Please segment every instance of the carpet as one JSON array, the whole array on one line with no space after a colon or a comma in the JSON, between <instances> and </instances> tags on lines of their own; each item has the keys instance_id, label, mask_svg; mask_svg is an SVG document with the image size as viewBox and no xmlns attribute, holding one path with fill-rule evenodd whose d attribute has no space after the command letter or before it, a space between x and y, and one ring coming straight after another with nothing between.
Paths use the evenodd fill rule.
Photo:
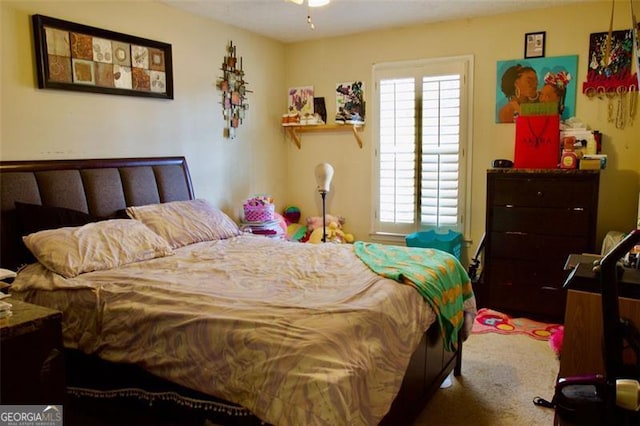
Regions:
<instances>
[{"instance_id":1,"label":"carpet","mask_svg":"<svg viewBox=\"0 0 640 426\"><path fill-rule=\"evenodd\" d=\"M522 334L514 335L504 335L496 333L471 334L464 344L462 362L462 375L453 377L451 387L437 391L411 426L550 426L554 424L554 409L533 405L533 398L537 396L550 400L553 396L559 368L559 362L545 341L533 339Z\"/></svg>"},{"instance_id":2,"label":"carpet","mask_svg":"<svg viewBox=\"0 0 640 426\"><path fill-rule=\"evenodd\" d=\"M562 330L563 326L559 324L552 324L534 321L526 318L513 318L506 314L486 308L479 309L473 325L472 333L496 333L508 335L509 334L524 334L538 340L548 340L557 331Z\"/></svg>"}]
</instances>

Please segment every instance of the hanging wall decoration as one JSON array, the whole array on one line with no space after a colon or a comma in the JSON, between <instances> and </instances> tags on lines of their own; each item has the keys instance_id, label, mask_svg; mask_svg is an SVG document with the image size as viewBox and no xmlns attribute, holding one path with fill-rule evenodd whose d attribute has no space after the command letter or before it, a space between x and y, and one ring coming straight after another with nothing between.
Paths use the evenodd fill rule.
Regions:
<instances>
[{"instance_id":1,"label":"hanging wall decoration","mask_svg":"<svg viewBox=\"0 0 640 426\"><path fill-rule=\"evenodd\" d=\"M230 41L227 50L227 54L224 58L221 68L223 74L217 83L218 88L223 92L222 99L222 105L223 115L225 122L224 137L233 139L236 135L236 130L245 118L248 105L246 98L246 94L251 92L246 87L248 83L244 79L245 74L243 68L242 57L238 58L236 54L236 47Z\"/></svg>"},{"instance_id":2,"label":"hanging wall decoration","mask_svg":"<svg viewBox=\"0 0 640 426\"><path fill-rule=\"evenodd\" d=\"M594 33L590 35L589 59L587 75L587 81L583 83L583 92L590 100L595 98L607 101L608 122L614 123L617 128L622 129L628 125L632 125L637 111L638 85L638 73L632 73L632 64L634 60L634 30L621 30L608 32Z\"/></svg>"},{"instance_id":3,"label":"hanging wall decoration","mask_svg":"<svg viewBox=\"0 0 640 426\"><path fill-rule=\"evenodd\" d=\"M172 49L170 44L62 20L41 15L32 15L38 88L64 90L167 99L173 99Z\"/></svg>"},{"instance_id":4,"label":"hanging wall decoration","mask_svg":"<svg viewBox=\"0 0 640 426\"><path fill-rule=\"evenodd\" d=\"M523 106L531 108L544 106L542 104L556 103L562 120L575 116L577 89L573 79L577 72L578 55L573 55L564 56L498 61L497 66L495 115L496 123L514 123L516 116L521 115Z\"/></svg>"},{"instance_id":5,"label":"hanging wall decoration","mask_svg":"<svg viewBox=\"0 0 640 426\"><path fill-rule=\"evenodd\" d=\"M598 88L603 89L607 92L615 92L620 86L628 89L632 85L637 85L637 78L636 74L631 75L633 50L633 30L621 30L617 31L596 33L590 34L589 58L587 80L583 85L583 92L592 91L597 91Z\"/></svg>"}]
</instances>

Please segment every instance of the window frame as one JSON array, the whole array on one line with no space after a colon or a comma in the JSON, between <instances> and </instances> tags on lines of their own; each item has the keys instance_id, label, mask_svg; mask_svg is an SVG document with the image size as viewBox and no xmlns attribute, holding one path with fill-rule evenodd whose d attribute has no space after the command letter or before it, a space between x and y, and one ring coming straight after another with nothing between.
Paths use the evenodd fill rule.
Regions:
<instances>
[{"instance_id":1,"label":"window frame","mask_svg":"<svg viewBox=\"0 0 640 426\"><path fill-rule=\"evenodd\" d=\"M460 93L459 190L459 217L455 228L447 227L466 235L470 234L471 214L471 186L470 181L472 160L471 155L472 150L473 96L473 79L474 59L473 55L461 55L459 56L379 63L373 65L372 70L373 93L372 104L369 115L373 124L372 175L372 191L371 226L370 235L374 241L397 243L404 242L404 238L410 233L426 229L420 222L420 188L419 184L420 176L416 175L416 213L414 223L408 224L382 225L379 219L380 187L380 165L379 161L380 143L380 90L379 83L381 79L411 77L416 78L416 153L417 157L416 161L420 161L422 130L420 105L422 101L422 77L427 76L450 74L457 71L462 75Z\"/></svg>"}]
</instances>

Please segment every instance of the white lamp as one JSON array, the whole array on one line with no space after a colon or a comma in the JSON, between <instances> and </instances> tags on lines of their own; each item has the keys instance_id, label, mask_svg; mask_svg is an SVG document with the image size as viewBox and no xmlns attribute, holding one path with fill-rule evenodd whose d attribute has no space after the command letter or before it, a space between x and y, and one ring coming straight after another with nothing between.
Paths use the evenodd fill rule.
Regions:
<instances>
[{"instance_id":1,"label":"white lamp","mask_svg":"<svg viewBox=\"0 0 640 426\"><path fill-rule=\"evenodd\" d=\"M330 186L334 171L333 167L327 163L320 163L315 168L315 176L317 184L317 191L321 194L322 200L322 214L323 234L322 241L326 243L326 218L325 203L327 194L330 190Z\"/></svg>"}]
</instances>

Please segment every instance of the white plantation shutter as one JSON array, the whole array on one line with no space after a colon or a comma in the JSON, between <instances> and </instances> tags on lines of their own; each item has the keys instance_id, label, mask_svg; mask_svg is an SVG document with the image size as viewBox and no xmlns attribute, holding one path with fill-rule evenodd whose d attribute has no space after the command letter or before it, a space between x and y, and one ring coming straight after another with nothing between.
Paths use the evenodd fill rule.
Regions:
<instances>
[{"instance_id":1,"label":"white plantation shutter","mask_svg":"<svg viewBox=\"0 0 640 426\"><path fill-rule=\"evenodd\" d=\"M415 204L416 190L415 186L416 172L416 148L415 109L415 83L413 78L383 80L380 84L380 144L379 158L380 176L380 218L382 222L405 223L413 224L415 217Z\"/></svg>"},{"instance_id":2,"label":"white plantation shutter","mask_svg":"<svg viewBox=\"0 0 640 426\"><path fill-rule=\"evenodd\" d=\"M465 187L464 180L466 165L465 157L467 120L466 107L469 103L469 92L466 84L470 58L453 58L449 60L424 61L398 64L383 64L374 66L374 79L376 86L378 144L375 152L376 176L376 206L374 214L374 234L403 235L422 229L452 229L464 232Z\"/></svg>"},{"instance_id":3,"label":"white plantation shutter","mask_svg":"<svg viewBox=\"0 0 640 426\"><path fill-rule=\"evenodd\" d=\"M462 76L457 74L423 78L422 105L422 127L421 196L420 200L421 208L420 223L424 225L439 228L456 228L459 216L458 207L459 190L460 132L460 82Z\"/></svg>"}]
</instances>

